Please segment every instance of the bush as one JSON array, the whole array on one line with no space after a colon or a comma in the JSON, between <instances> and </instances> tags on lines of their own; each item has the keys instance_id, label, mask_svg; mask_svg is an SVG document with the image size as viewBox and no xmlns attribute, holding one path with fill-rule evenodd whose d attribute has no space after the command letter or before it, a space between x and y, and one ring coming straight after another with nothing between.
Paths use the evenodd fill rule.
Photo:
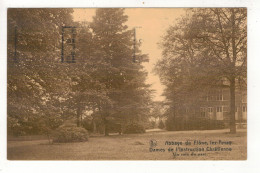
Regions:
<instances>
[{"instance_id":1,"label":"bush","mask_svg":"<svg viewBox=\"0 0 260 173\"><path fill-rule=\"evenodd\" d=\"M62 126L57 129L54 133L53 138L54 136L53 142L61 143L72 142L80 142L87 141L88 139L88 131L85 129L81 127L76 127L76 125L71 125L69 126Z\"/></svg>"},{"instance_id":2,"label":"bush","mask_svg":"<svg viewBox=\"0 0 260 173\"><path fill-rule=\"evenodd\" d=\"M151 126L152 130L154 127L155 129L156 123L155 121L151 121Z\"/></svg>"},{"instance_id":3,"label":"bush","mask_svg":"<svg viewBox=\"0 0 260 173\"><path fill-rule=\"evenodd\" d=\"M166 130L170 131L174 131L172 130L176 129L176 122L178 121L173 118L175 117L169 116L166 121L165 123L166 127Z\"/></svg>"},{"instance_id":4,"label":"bush","mask_svg":"<svg viewBox=\"0 0 260 173\"><path fill-rule=\"evenodd\" d=\"M165 127L165 126L162 120L161 119L158 126L160 129L164 129Z\"/></svg>"},{"instance_id":5,"label":"bush","mask_svg":"<svg viewBox=\"0 0 260 173\"><path fill-rule=\"evenodd\" d=\"M108 121L107 125L107 129L109 133L117 133L121 134L122 132L122 125L119 123L111 121Z\"/></svg>"},{"instance_id":6,"label":"bush","mask_svg":"<svg viewBox=\"0 0 260 173\"><path fill-rule=\"evenodd\" d=\"M145 130L143 126L139 124L133 123L134 124L130 124L125 127L124 133L127 134L134 134L141 133L145 133Z\"/></svg>"},{"instance_id":7,"label":"bush","mask_svg":"<svg viewBox=\"0 0 260 173\"><path fill-rule=\"evenodd\" d=\"M21 125L18 120L18 119L11 117L8 116L7 119L7 129L8 135L20 136L25 134L24 130L23 130Z\"/></svg>"},{"instance_id":8,"label":"bush","mask_svg":"<svg viewBox=\"0 0 260 173\"><path fill-rule=\"evenodd\" d=\"M177 118L169 117L166 122L166 129L172 131L189 130L207 130L224 129L225 127L224 123L223 121L215 120L203 119L199 118L191 120L185 121L181 118Z\"/></svg>"},{"instance_id":9,"label":"bush","mask_svg":"<svg viewBox=\"0 0 260 173\"><path fill-rule=\"evenodd\" d=\"M93 131L93 123L92 122L87 120L83 120L82 123L82 127L85 128L88 132L92 133Z\"/></svg>"},{"instance_id":10,"label":"bush","mask_svg":"<svg viewBox=\"0 0 260 173\"><path fill-rule=\"evenodd\" d=\"M152 121L147 121L144 126L145 129L154 129L155 127L155 123L156 125L155 121L151 120Z\"/></svg>"}]
</instances>

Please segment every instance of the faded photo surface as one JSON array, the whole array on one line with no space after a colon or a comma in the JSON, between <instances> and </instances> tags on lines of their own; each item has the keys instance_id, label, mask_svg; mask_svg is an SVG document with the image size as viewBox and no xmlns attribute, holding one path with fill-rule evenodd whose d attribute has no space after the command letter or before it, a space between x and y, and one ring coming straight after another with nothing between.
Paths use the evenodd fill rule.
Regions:
<instances>
[{"instance_id":1,"label":"faded photo surface","mask_svg":"<svg viewBox=\"0 0 260 173\"><path fill-rule=\"evenodd\" d=\"M7 14L7 113L7 160L14 160L247 160L247 8L79 8L9 8Z\"/></svg>"}]
</instances>

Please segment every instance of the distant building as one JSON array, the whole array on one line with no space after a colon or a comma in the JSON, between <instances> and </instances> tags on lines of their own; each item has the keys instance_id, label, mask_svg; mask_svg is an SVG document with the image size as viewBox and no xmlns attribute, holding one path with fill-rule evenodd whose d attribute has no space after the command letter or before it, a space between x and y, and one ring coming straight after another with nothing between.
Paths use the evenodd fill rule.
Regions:
<instances>
[{"instance_id":1,"label":"distant building","mask_svg":"<svg viewBox=\"0 0 260 173\"><path fill-rule=\"evenodd\" d=\"M214 120L221 120L227 123L229 123L230 115L230 95L229 88L223 88L219 89L213 89L209 91L202 97L201 97L199 102L200 108L200 116L203 117ZM246 91L236 91L235 114L235 118L237 123L246 123L247 117L247 95Z\"/></svg>"},{"instance_id":2,"label":"distant building","mask_svg":"<svg viewBox=\"0 0 260 173\"><path fill-rule=\"evenodd\" d=\"M216 120L223 121L226 126L229 126L230 118L230 88L226 85L222 85L214 88L206 89L200 93L196 96L190 96L194 97L192 103L189 103L178 106L178 108L176 111L176 117L182 117L183 121L188 121L191 119L203 119ZM235 118L237 127L246 127L247 117L247 93L246 89L237 89L235 93Z\"/></svg>"}]
</instances>

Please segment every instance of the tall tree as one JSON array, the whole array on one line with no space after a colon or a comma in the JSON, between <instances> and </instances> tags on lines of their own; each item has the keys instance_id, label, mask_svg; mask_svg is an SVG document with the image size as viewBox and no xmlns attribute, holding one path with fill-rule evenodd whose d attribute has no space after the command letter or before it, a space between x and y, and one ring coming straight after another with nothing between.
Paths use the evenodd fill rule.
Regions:
<instances>
[{"instance_id":1,"label":"tall tree","mask_svg":"<svg viewBox=\"0 0 260 173\"><path fill-rule=\"evenodd\" d=\"M89 26L80 24L77 30L76 45L77 43L76 63L70 65L74 68L70 71L69 77L71 80L70 85L71 89L70 92L69 97L66 101L70 110L76 112L77 121L77 125L81 126L82 117L83 113L86 109L96 110L98 107L98 105L101 101L109 104L110 100L106 95L106 89L105 85L102 80L103 73L102 71L105 66L101 58L103 54L96 48L97 44L93 38L93 34L90 29Z\"/></svg>"},{"instance_id":2,"label":"tall tree","mask_svg":"<svg viewBox=\"0 0 260 173\"><path fill-rule=\"evenodd\" d=\"M166 94L175 92L176 90L170 91L170 86L177 88L184 92L183 88L187 89L188 93L195 90L194 86L201 87L209 87L213 85L216 86L219 81L224 79L229 81L228 87L230 88L230 133L236 133L235 120L235 91L238 81L246 84L247 49L247 14L245 8L203 8L201 9L191 9L187 11L187 15L182 18L176 26L170 27L162 43L163 51L163 58L159 63L158 61L157 71L168 88L166 90ZM176 93L172 95L175 97Z\"/></svg>"},{"instance_id":3,"label":"tall tree","mask_svg":"<svg viewBox=\"0 0 260 173\"><path fill-rule=\"evenodd\" d=\"M132 58L133 48L133 31L128 29L124 24L127 20L123 9L99 9L90 27L77 28L78 35L76 39L76 63L60 63L60 55L62 26L78 26L80 25L72 21L72 9L8 9L8 115L10 127L17 126L21 127L30 126L28 131L32 131L39 126L43 130L47 131L60 125L64 119L69 114L76 116L78 126L80 126L83 113L86 109L95 111L98 109L102 116L105 126L109 118L116 119L125 123L128 121L141 121L145 116L149 109L147 106L150 100L150 92L147 85L144 82L147 75L141 63L147 60L147 56L142 54L136 45L136 58L139 62L133 62ZM67 40L65 40L65 46L67 46Z\"/></svg>"},{"instance_id":4,"label":"tall tree","mask_svg":"<svg viewBox=\"0 0 260 173\"><path fill-rule=\"evenodd\" d=\"M16 122L15 126L24 127L28 126L28 132L32 132L42 124L51 127L51 123L53 118L59 120L61 113L59 107L54 105L59 101L59 95L66 95L67 85L68 82L67 75L68 68L60 64L60 49L61 27L64 25L70 25L72 22L72 9L8 9L8 62L7 85L8 97L7 110L9 122ZM45 123L36 123L40 121Z\"/></svg>"},{"instance_id":5,"label":"tall tree","mask_svg":"<svg viewBox=\"0 0 260 173\"><path fill-rule=\"evenodd\" d=\"M148 110L147 105L150 100L150 92L147 85L144 82L147 74L146 74L141 63L148 60L147 56L142 54L141 53L137 46L135 51L138 62L133 62L133 53L134 49L133 42L133 30L129 30L125 23L128 17L124 13L124 9L97 9L96 14L90 26L92 28L94 36L94 41L96 44L96 50L98 50L100 54L101 62L99 61L102 65L98 68L102 68L102 72L100 74L101 78L101 82L105 84L107 91L107 95L112 101L113 105L109 105L106 103L99 105L103 112L103 118L105 126L105 134L109 135L106 127L107 121L110 117L117 119L121 122L134 121L140 121ZM98 67L100 64L97 64Z\"/></svg>"}]
</instances>

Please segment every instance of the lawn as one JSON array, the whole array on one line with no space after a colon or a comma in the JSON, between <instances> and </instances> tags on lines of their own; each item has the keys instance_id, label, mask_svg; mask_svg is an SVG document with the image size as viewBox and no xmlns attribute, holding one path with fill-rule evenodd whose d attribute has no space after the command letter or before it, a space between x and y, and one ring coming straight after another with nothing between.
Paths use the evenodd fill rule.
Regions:
<instances>
[{"instance_id":1,"label":"lawn","mask_svg":"<svg viewBox=\"0 0 260 173\"><path fill-rule=\"evenodd\" d=\"M17 140L13 139L8 141L7 154L9 160L245 160L247 157L247 135L246 130L238 130L237 134L227 134L228 130L211 130L209 131L182 131L178 132L160 131L161 132L151 131L143 134L119 135L108 136L90 137L88 142L69 143L57 144L49 144L47 139ZM191 145L186 145L188 140ZM168 151L169 148L173 149L173 151ZM153 146L151 146L151 139L153 142Z\"/></svg>"}]
</instances>

